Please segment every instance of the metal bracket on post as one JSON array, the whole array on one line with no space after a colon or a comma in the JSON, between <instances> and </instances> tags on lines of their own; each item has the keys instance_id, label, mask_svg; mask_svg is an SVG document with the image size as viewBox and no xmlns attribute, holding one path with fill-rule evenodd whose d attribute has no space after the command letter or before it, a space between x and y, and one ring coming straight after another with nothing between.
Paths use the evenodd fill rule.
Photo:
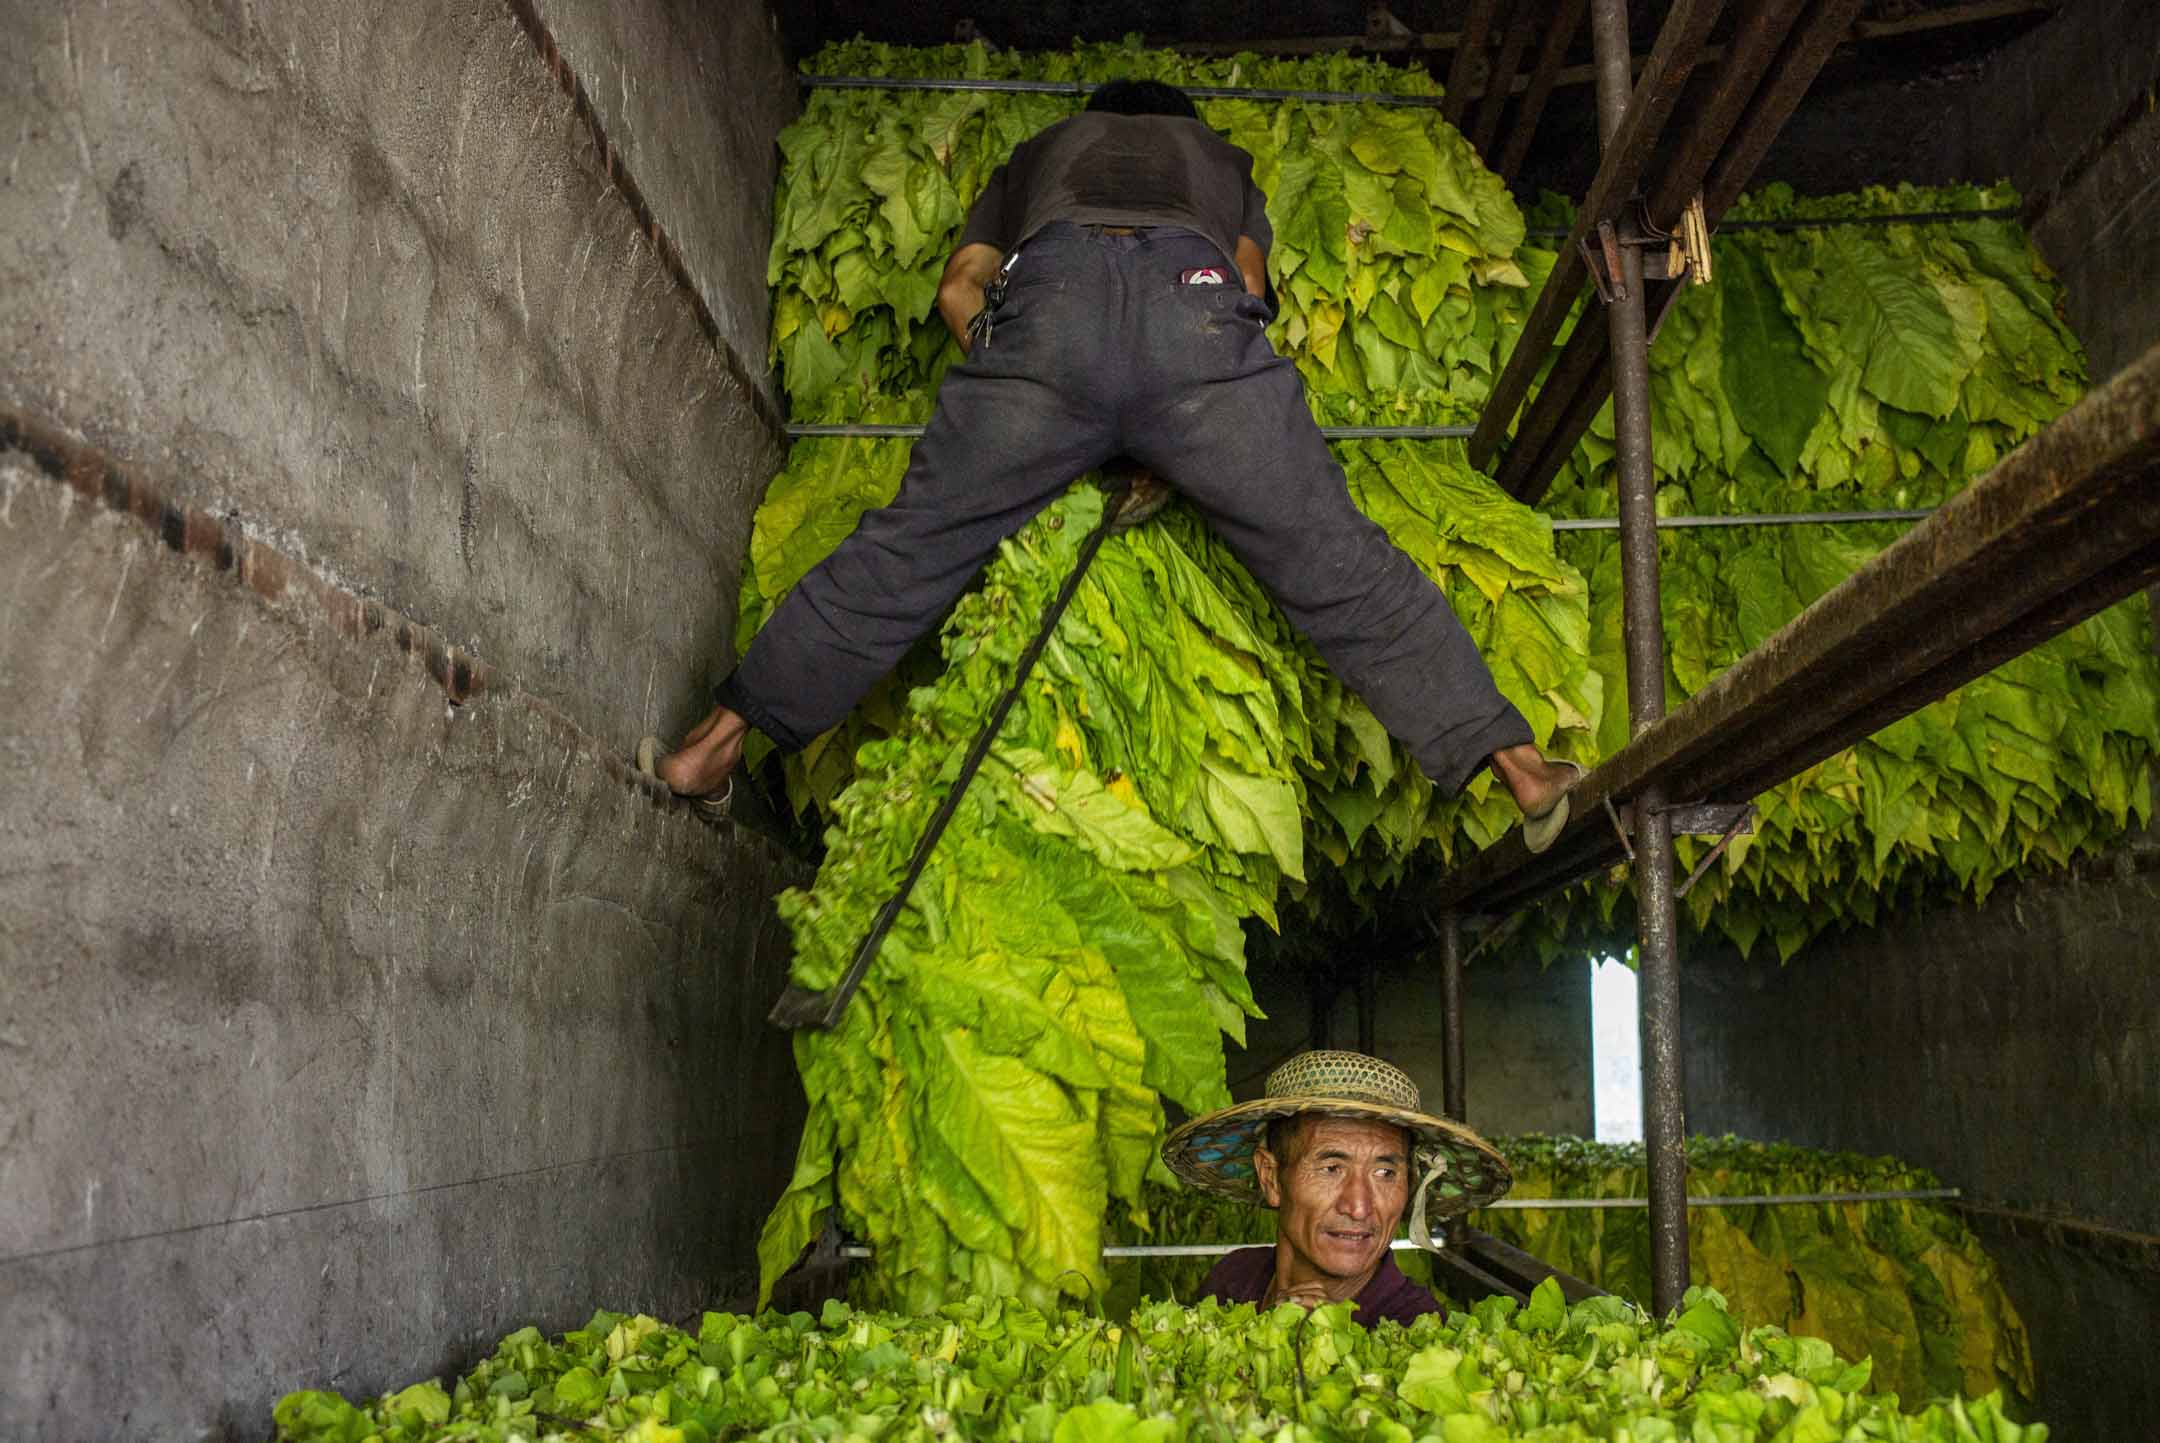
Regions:
<instances>
[{"instance_id":1,"label":"metal bracket on post","mask_svg":"<svg viewBox=\"0 0 2160 1443\"><path fill-rule=\"evenodd\" d=\"M1694 284L1709 284L1713 277L1713 263L1705 204L1702 192L1698 189L1683 214L1678 244L1685 250L1687 278Z\"/></svg>"},{"instance_id":2,"label":"metal bracket on post","mask_svg":"<svg viewBox=\"0 0 2160 1443\"><path fill-rule=\"evenodd\" d=\"M1744 833L1753 834L1756 813L1752 803L1740 805L1728 826L1719 834L1719 839L1694 868L1675 893L1675 900L1684 898L1696 883L1727 849L1733 840ZM1700 804L1702 811L1719 811L1719 804ZM1676 832L1683 830L1676 821L1674 828Z\"/></svg>"},{"instance_id":3,"label":"metal bracket on post","mask_svg":"<svg viewBox=\"0 0 2160 1443\"><path fill-rule=\"evenodd\" d=\"M1711 272L1707 226L1699 193L1683 216L1678 232L1662 231L1652 223L1640 197L1633 202L1631 214L1623 224L1601 219L1595 228L1596 245L1585 235L1579 247L1601 301L1608 305L1627 301L1629 292L1621 273L1620 251L1624 247L1640 250L1644 280L1691 280L1697 283L1708 282Z\"/></svg>"},{"instance_id":4,"label":"metal bracket on post","mask_svg":"<svg viewBox=\"0 0 2160 1443\"><path fill-rule=\"evenodd\" d=\"M1662 809L1674 834L1705 835L1735 835L1752 832L1756 814L1753 802L1739 803L1700 802L1670 805Z\"/></svg>"},{"instance_id":5,"label":"metal bracket on post","mask_svg":"<svg viewBox=\"0 0 2160 1443\"><path fill-rule=\"evenodd\" d=\"M1697 802L1664 806L1658 809L1674 835L1714 835L1722 838L1716 851L1721 852L1735 836L1752 833L1756 814L1754 803ZM1616 805L1609 796L1603 800L1604 809L1620 841L1627 860L1631 862L1636 858L1632 838L1635 828L1635 808L1633 802Z\"/></svg>"},{"instance_id":6,"label":"metal bracket on post","mask_svg":"<svg viewBox=\"0 0 2160 1443\"><path fill-rule=\"evenodd\" d=\"M1590 235L1585 235L1580 243L1582 254L1601 301L1607 305L1625 302L1629 294L1622 272L1618 235L1612 220L1600 220L1595 227L1597 245L1593 247Z\"/></svg>"}]
</instances>

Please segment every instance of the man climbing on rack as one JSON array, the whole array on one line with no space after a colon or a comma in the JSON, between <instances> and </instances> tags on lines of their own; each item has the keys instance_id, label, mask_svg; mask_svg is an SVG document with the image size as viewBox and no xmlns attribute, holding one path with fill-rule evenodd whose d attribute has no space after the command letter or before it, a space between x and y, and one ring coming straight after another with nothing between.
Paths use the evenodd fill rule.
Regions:
<instances>
[{"instance_id":1,"label":"man climbing on rack","mask_svg":"<svg viewBox=\"0 0 2160 1443\"><path fill-rule=\"evenodd\" d=\"M1209 130L1184 92L1154 81L1116 81L1094 92L1086 109L1022 143L976 199L939 287L938 308L965 354L947 373L895 500L874 512L784 599L715 696L718 704L669 756L643 746L639 761L678 794L723 805L748 726L795 750L838 723L954 601L995 549L1082 474L1124 456L1166 480L1203 516L1327 662L1438 785L1453 792L1490 764L1525 815L1525 842L1541 851L1564 827L1576 765L1544 759L1524 718L1503 696L1439 588L1352 503L1343 473L1309 414L1298 373L1268 342L1265 258L1273 237L1247 154Z\"/></svg>"}]
</instances>

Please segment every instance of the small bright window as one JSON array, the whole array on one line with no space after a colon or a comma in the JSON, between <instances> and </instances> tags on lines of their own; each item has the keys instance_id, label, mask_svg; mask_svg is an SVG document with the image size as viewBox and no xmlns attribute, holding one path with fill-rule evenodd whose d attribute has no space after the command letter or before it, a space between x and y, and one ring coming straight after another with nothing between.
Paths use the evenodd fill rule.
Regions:
<instances>
[{"instance_id":1,"label":"small bright window","mask_svg":"<svg viewBox=\"0 0 2160 1443\"><path fill-rule=\"evenodd\" d=\"M1620 960L1591 958L1595 1134L1600 1143L1640 1142L1643 1138L1640 1047L1636 972Z\"/></svg>"}]
</instances>

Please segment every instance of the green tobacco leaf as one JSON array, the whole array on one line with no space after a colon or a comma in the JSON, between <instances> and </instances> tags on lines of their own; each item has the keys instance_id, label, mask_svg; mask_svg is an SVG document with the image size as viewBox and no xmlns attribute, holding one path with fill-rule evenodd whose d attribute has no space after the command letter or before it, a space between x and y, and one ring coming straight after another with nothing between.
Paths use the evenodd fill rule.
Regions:
<instances>
[{"instance_id":1,"label":"green tobacco leaf","mask_svg":"<svg viewBox=\"0 0 2160 1443\"><path fill-rule=\"evenodd\" d=\"M1293 248L1304 257L1304 270L1326 292L1340 292L1347 278L1347 229L1350 217L1341 171L1314 149L1286 156L1267 211L1279 245Z\"/></svg>"},{"instance_id":2,"label":"green tobacco leaf","mask_svg":"<svg viewBox=\"0 0 2160 1443\"><path fill-rule=\"evenodd\" d=\"M1824 247L1828 271L1822 291L1814 298L1817 310L1836 331L1846 359L1858 368L1864 388L1881 401L1935 418L1945 418L1957 407L1961 384L1970 367L1962 360L1957 327L1940 294L1925 279L1848 231L1832 231Z\"/></svg>"},{"instance_id":3,"label":"green tobacco leaf","mask_svg":"<svg viewBox=\"0 0 2160 1443\"><path fill-rule=\"evenodd\" d=\"M783 344L782 359L789 373L791 393L805 404L816 402L838 381L846 369L846 363L815 320L802 324Z\"/></svg>"},{"instance_id":4,"label":"green tobacco leaf","mask_svg":"<svg viewBox=\"0 0 2160 1443\"><path fill-rule=\"evenodd\" d=\"M1038 1262L1031 1270L1046 1282L1068 1273L1084 1281L1101 1276L1095 1221L1102 1213L1107 1186L1094 1146L1094 1120L1057 1089L1040 1086L1036 1074L1018 1059L988 1054L965 1029L943 1029L933 1041L941 1067L927 1078L924 1124L941 1139L984 1196L1003 1211L1003 1221ZM926 1189L934 1189L942 1179L933 1174L920 1180Z\"/></svg>"},{"instance_id":5,"label":"green tobacco leaf","mask_svg":"<svg viewBox=\"0 0 2160 1443\"><path fill-rule=\"evenodd\" d=\"M1779 292L1759 263L1744 249L1735 249L1725 262L1720 279L1723 324L1722 383L1742 426L1784 475L1792 476L1805 440L1826 408L1829 380L1807 355L1799 329L1785 312Z\"/></svg>"},{"instance_id":6,"label":"green tobacco leaf","mask_svg":"<svg viewBox=\"0 0 2160 1443\"><path fill-rule=\"evenodd\" d=\"M1156 823L1142 805L1111 792L1092 773L1059 766L1040 753L1026 748L1000 748L992 754L1010 771L1021 800L1017 808L1032 826L1052 834L1075 838L1099 863L1122 870L1159 870L1179 866L1197 854L1194 846Z\"/></svg>"}]
</instances>

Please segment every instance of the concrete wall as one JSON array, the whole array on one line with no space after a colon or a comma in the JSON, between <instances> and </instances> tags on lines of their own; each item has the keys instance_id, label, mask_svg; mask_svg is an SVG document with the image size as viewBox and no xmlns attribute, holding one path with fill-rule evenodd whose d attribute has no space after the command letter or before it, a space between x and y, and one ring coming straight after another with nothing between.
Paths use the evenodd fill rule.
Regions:
<instances>
[{"instance_id":1,"label":"concrete wall","mask_svg":"<svg viewBox=\"0 0 2160 1443\"><path fill-rule=\"evenodd\" d=\"M682 727L723 665L750 512L780 453L761 377L772 140L795 98L763 8L664 0L443 7L405 1L0 3L0 438L0 605L0 1337L0 1438L261 1439L276 1396L300 1385L362 1394L459 1367L515 1326L573 1327L598 1305L678 1316L746 1298L757 1225L787 1176L801 1106L785 1039L762 1024L786 962L770 896L800 874L768 845L655 800L623 766L637 735ZM549 29L591 104L580 114L540 42ZM608 176L636 174L642 217Z\"/></svg>"},{"instance_id":2,"label":"concrete wall","mask_svg":"<svg viewBox=\"0 0 2160 1443\"><path fill-rule=\"evenodd\" d=\"M184 502L241 516L320 567L481 652L596 732L621 737L680 720L722 667L751 508L778 461L778 444L606 179L588 131L505 3L442 7L397 0L257 6L165 0L120 6L4 0L0 26L17 58L0 97L0 133L15 140L0 176L0 398L45 414L124 456L169 464ZM625 101L626 68L601 75L595 103L622 110L608 137L626 154L655 154L652 205L707 282L724 337L761 358L773 136L794 102L774 41L731 7L651 0L641 5L555 4L610 39L627 32L657 46L656 74ZM701 34L699 45L663 45L646 32ZM701 167L661 163L695 151Z\"/></svg>"},{"instance_id":3,"label":"concrete wall","mask_svg":"<svg viewBox=\"0 0 2160 1443\"><path fill-rule=\"evenodd\" d=\"M1690 1126L1832 1147L1895 1153L1983 1196L2050 1208L2140 1231L2160 1228L2160 970L2151 966L2160 905L2152 874L2127 868L2126 878L2098 874L2005 887L1981 907L1941 905L1915 910L1880 927L1811 944L1787 967L1701 945L1686 960Z\"/></svg>"},{"instance_id":4,"label":"concrete wall","mask_svg":"<svg viewBox=\"0 0 2160 1443\"><path fill-rule=\"evenodd\" d=\"M2078 0L1992 60L1967 105L1967 121L1939 136L1944 171L1979 179L2007 173L2043 212L2032 235L2065 283L2072 326L2086 346L2095 380L2105 379L2160 340L2160 193L2160 115L2153 114L2152 95L2160 80L2160 8L2145 0Z\"/></svg>"},{"instance_id":5,"label":"concrete wall","mask_svg":"<svg viewBox=\"0 0 2160 1443\"><path fill-rule=\"evenodd\" d=\"M1594 1128L1590 981L1584 963L1540 968L1531 961L1480 959L1465 970L1464 1031L1467 1118L1471 1126L1489 1136L1534 1131L1589 1136ZM1436 965L1391 965L1378 976L1374 1051L1412 1075L1428 1108L1438 1111L1443 1100L1440 978ZM1238 1098L1258 1097L1272 1063L1307 1045L1312 1032L1313 1006L1304 975L1266 969L1255 974L1255 994L1270 1018L1250 1026L1246 1051L1230 1050L1229 1074ZM1355 988L1341 991L1326 1009L1330 1045L1355 1049L1360 1035Z\"/></svg>"},{"instance_id":6,"label":"concrete wall","mask_svg":"<svg viewBox=\"0 0 2160 1443\"><path fill-rule=\"evenodd\" d=\"M1787 967L1703 947L1687 959L1685 1000L1690 1128L1895 1155L1929 1167L1973 1196L2147 1235L2160 1226L2160 971L2153 968L2153 937L2160 932L2160 845L2148 838L2078 876L2004 886L1982 907L1937 906L1909 913L1871 931L1812 944ZM2129 1342L2160 1331L2160 1246L2096 1256L2078 1232L2007 1239L1984 1218L1976 1220L2031 1331L2039 1375L2039 1416L2055 1426L2058 1443L2090 1443L2149 1434L2160 1385Z\"/></svg>"}]
</instances>

